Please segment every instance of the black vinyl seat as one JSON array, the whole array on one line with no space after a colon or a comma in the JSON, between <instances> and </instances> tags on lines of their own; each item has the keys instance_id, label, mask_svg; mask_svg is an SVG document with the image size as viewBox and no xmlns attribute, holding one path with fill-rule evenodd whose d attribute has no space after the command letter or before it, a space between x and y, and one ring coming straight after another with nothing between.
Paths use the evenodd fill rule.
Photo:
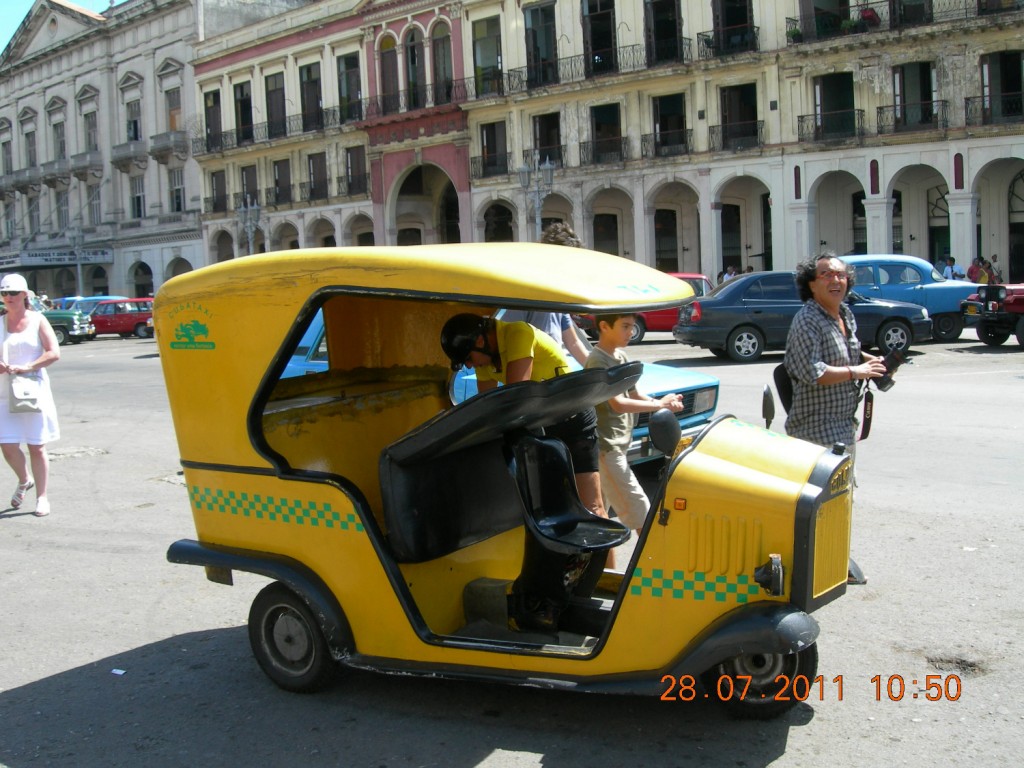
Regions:
<instances>
[{"instance_id":1,"label":"black vinyl seat","mask_svg":"<svg viewBox=\"0 0 1024 768\"><path fill-rule=\"evenodd\" d=\"M567 447L559 439L522 435L514 443L516 482L525 507L525 519L527 527L544 549L564 554L575 554L604 552L627 541L630 536L630 529L616 521L594 515L580 501L576 488L572 464Z\"/></svg>"}]
</instances>

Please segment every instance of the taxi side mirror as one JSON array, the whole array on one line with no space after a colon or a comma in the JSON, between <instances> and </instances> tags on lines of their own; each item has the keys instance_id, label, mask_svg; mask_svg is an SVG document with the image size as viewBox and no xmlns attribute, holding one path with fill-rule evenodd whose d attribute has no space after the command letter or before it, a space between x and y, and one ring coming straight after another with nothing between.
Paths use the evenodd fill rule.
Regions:
<instances>
[{"instance_id":1,"label":"taxi side mirror","mask_svg":"<svg viewBox=\"0 0 1024 768\"><path fill-rule=\"evenodd\" d=\"M668 457L673 455L681 437L681 428L676 416L669 410L664 407L651 414L649 422L649 434L652 442L656 448Z\"/></svg>"}]
</instances>

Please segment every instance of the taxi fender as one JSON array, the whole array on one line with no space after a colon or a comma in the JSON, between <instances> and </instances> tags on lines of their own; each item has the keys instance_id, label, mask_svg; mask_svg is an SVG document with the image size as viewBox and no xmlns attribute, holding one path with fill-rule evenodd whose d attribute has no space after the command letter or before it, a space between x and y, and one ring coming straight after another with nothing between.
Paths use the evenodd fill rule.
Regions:
<instances>
[{"instance_id":1,"label":"taxi fender","mask_svg":"<svg viewBox=\"0 0 1024 768\"><path fill-rule=\"evenodd\" d=\"M756 653L773 654L788 654L800 651L814 643L820 630L817 620L789 603L762 603L740 608L725 615L708 627L681 656L672 670L676 676L687 674L697 676L727 659L740 655Z\"/></svg>"},{"instance_id":2,"label":"taxi fender","mask_svg":"<svg viewBox=\"0 0 1024 768\"><path fill-rule=\"evenodd\" d=\"M342 659L354 651L354 641L351 629L342 609L327 586L315 572L297 560L264 552L210 545L192 540L185 539L172 543L167 552L167 561L178 564L197 565L224 571L224 578L211 579L231 585L230 571L235 570L258 574L282 583L304 600L318 621L329 648L336 659Z\"/></svg>"}]
</instances>

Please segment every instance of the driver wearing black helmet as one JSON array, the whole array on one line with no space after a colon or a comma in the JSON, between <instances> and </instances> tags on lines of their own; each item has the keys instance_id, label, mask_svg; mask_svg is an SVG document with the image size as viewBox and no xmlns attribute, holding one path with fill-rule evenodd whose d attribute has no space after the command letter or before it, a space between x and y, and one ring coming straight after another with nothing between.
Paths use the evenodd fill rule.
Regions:
<instances>
[{"instance_id":1,"label":"driver wearing black helmet","mask_svg":"<svg viewBox=\"0 0 1024 768\"><path fill-rule=\"evenodd\" d=\"M441 346L451 362L452 371L458 371L462 366L475 369L479 392L485 392L501 384L508 384L524 381L544 381L569 372L569 363L556 342L544 332L525 322L506 322L470 313L454 315L445 323L441 335ZM598 469L598 450L596 432L596 411L590 407L557 424L545 428L545 434L563 440L569 450L573 463L577 488L581 501L594 514L607 518L602 498Z\"/></svg>"}]
</instances>

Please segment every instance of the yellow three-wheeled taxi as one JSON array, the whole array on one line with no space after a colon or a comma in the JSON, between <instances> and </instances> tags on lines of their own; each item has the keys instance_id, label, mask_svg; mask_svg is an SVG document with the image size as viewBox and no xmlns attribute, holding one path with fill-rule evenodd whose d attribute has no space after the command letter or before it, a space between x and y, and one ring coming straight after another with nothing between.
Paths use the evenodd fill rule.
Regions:
<instances>
[{"instance_id":1,"label":"yellow three-wheeled taxi","mask_svg":"<svg viewBox=\"0 0 1024 768\"><path fill-rule=\"evenodd\" d=\"M197 537L170 546L170 561L205 566L208 579L230 584L234 569L272 578L250 607L249 634L254 654L266 674L283 689L303 691L321 687L340 666L574 689L687 698L697 688L750 716L772 716L794 704L793 681L817 675L817 624L808 614L846 591L851 515L849 457L724 416L693 438L680 439L675 418L654 418L650 432L669 456L647 521L625 572L603 569L604 555L629 534L617 523L583 513L562 443L544 435L544 427L624 390L639 378L640 363L501 387L452 406L449 393L450 368L439 343L440 328L453 314L511 308L580 312L652 310L677 305L690 294L686 284L639 264L587 250L528 244L329 248L248 257L173 278L158 292L154 310L155 326ZM530 553L590 554L590 574L576 586L556 629L521 631L508 618L509 586L537 561ZM281 375L313 317L324 320L327 370L298 378Z\"/></svg>"}]
</instances>

